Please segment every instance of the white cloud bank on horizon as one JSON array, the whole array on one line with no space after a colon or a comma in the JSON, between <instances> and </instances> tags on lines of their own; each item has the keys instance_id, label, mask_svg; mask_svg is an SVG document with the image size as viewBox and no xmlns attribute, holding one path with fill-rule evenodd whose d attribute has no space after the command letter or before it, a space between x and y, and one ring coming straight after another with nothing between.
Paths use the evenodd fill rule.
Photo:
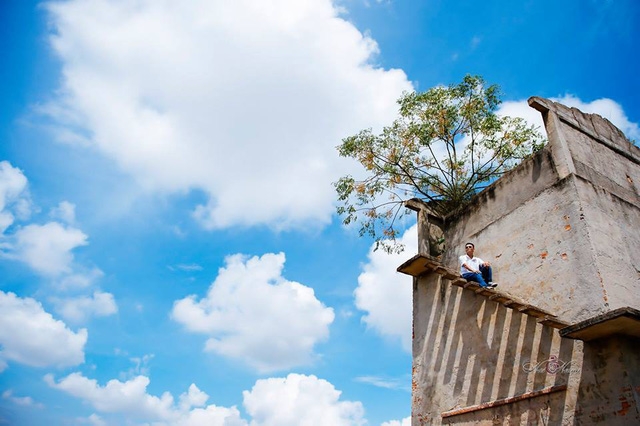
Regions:
<instances>
[{"instance_id":1,"label":"white cloud bank on horizon","mask_svg":"<svg viewBox=\"0 0 640 426\"><path fill-rule=\"evenodd\" d=\"M398 242L405 246L405 250L398 254L389 254L383 250L374 251L375 243L371 247L368 254L368 262L363 267L363 271L358 278L358 286L354 292L356 307L361 310L367 312L361 319L372 329L384 337L399 340L404 350L410 353L411 347L412 321L412 282L410 277L396 272L396 268L410 257L417 253L417 227L415 225L406 230Z\"/></svg>"},{"instance_id":2,"label":"white cloud bank on horizon","mask_svg":"<svg viewBox=\"0 0 640 426\"><path fill-rule=\"evenodd\" d=\"M278 229L328 223L333 212L334 189L331 183L355 165L339 157L335 148L343 138L367 127L380 128L396 116L398 95L413 88L402 70L383 70L374 64L378 44L340 16L340 8L331 0L275 0L267 3L245 0L231 2L220 0L110 2L105 0L48 2L52 46L62 63L63 83L58 98L40 109L58 124L59 137L71 143L83 142L112 159L146 189L167 193L201 189L209 198L193 212L206 228L221 228L237 225L266 224Z\"/></svg>"},{"instance_id":3,"label":"white cloud bank on horizon","mask_svg":"<svg viewBox=\"0 0 640 426\"><path fill-rule=\"evenodd\" d=\"M77 372L56 381L52 374L45 375L45 382L51 387L67 393L88 403L99 412L105 414L120 415L129 420L134 419L153 422L156 426L198 426L202 425L219 426L297 426L301 424L312 426L360 426L366 423L363 417L364 411L361 402L340 400L341 393L329 382L312 375L290 374L285 378L258 379L250 391L243 391L243 404L247 412L252 418L251 423L241 418L239 410L234 406L228 408L206 403L210 397L193 383L176 401L169 392L165 392L159 397L148 394L147 389L150 382L149 378L141 375L124 382L113 379L103 386ZM92 418L105 422L102 418L94 414Z\"/></svg>"},{"instance_id":4,"label":"white cloud bank on horizon","mask_svg":"<svg viewBox=\"0 0 640 426\"><path fill-rule=\"evenodd\" d=\"M334 310L325 306L316 298L313 289L296 282L289 281L282 276L286 255L269 253L259 257L255 256L251 258L241 255L228 256L225 260L226 266L219 269L218 276L211 285L206 296L199 300L193 295L174 302L172 318L183 325L190 331L209 335L205 349L227 357L241 360L261 372L282 370L312 362L314 345L329 338L329 326L334 320Z\"/></svg>"},{"instance_id":5,"label":"white cloud bank on horizon","mask_svg":"<svg viewBox=\"0 0 640 426\"><path fill-rule=\"evenodd\" d=\"M62 321L54 319L51 314L47 313L39 302L31 298L21 298L12 293L0 292L0 372L5 368L7 361L13 361L23 364L36 367L57 366L61 367L78 365L84 362L84 347L86 343L88 334L84 328L74 332L68 328Z\"/></svg>"},{"instance_id":6,"label":"white cloud bank on horizon","mask_svg":"<svg viewBox=\"0 0 640 426\"><path fill-rule=\"evenodd\" d=\"M177 405L169 392L165 392L159 397L148 394L147 387L151 381L145 376L138 376L125 382L113 379L104 386L100 386L96 380L90 379L77 372L69 375L56 382L52 374L45 375L45 382L51 387L65 392L89 403L97 410L103 413L111 413L125 415L128 421L132 418L154 422L153 425L192 426L202 425L223 426L247 426L246 422L240 418L240 412L234 407L228 408L212 405L204 406L209 396L192 383L187 392L182 394Z\"/></svg>"}]
</instances>

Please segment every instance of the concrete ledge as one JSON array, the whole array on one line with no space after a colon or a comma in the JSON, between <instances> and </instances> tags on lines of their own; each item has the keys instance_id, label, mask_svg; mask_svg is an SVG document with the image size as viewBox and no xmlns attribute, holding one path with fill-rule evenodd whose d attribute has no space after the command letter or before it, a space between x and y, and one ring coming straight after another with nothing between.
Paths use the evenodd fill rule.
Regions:
<instances>
[{"instance_id":1,"label":"concrete ledge","mask_svg":"<svg viewBox=\"0 0 640 426\"><path fill-rule=\"evenodd\" d=\"M464 414L514 403L520 401L525 400L544 395L547 395L555 392L564 391L567 389L567 385L558 385L549 387L535 391L529 392L511 397L501 399L476 405L449 411L441 413L441 417L445 418Z\"/></svg>"},{"instance_id":2,"label":"concrete ledge","mask_svg":"<svg viewBox=\"0 0 640 426\"><path fill-rule=\"evenodd\" d=\"M426 273L434 271L437 267L441 266L438 261L434 258L428 255L424 254L417 254L410 259L405 262L397 268L397 271L414 277L418 277Z\"/></svg>"},{"instance_id":3,"label":"concrete ledge","mask_svg":"<svg viewBox=\"0 0 640 426\"><path fill-rule=\"evenodd\" d=\"M560 336L585 341L589 341L617 334L633 336L640 338L640 311L630 307L623 307L586 320L564 328L560 332Z\"/></svg>"},{"instance_id":4,"label":"concrete ledge","mask_svg":"<svg viewBox=\"0 0 640 426\"><path fill-rule=\"evenodd\" d=\"M545 316L538 319L537 322L543 325L545 325L558 329L562 329L570 325L566 322L559 320L557 317L553 316Z\"/></svg>"},{"instance_id":5,"label":"concrete ledge","mask_svg":"<svg viewBox=\"0 0 640 426\"><path fill-rule=\"evenodd\" d=\"M415 277L419 277L431 273L437 274L450 281L451 285L460 287L466 290L472 291L478 295L500 304L506 307L530 316L537 318L538 323L558 329L568 326L569 324L561 320L551 313L542 309L519 300L513 296L494 289L484 288L480 287L477 282L469 281L461 277L459 273L441 265L437 258L424 254L417 254L398 267L396 271Z\"/></svg>"}]
</instances>

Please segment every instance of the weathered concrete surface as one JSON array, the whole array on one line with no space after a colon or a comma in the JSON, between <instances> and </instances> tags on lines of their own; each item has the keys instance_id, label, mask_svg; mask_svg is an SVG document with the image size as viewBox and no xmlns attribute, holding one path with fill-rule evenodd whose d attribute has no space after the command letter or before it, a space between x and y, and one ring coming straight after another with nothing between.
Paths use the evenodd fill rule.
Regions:
<instances>
[{"instance_id":1,"label":"weathered concrete surface","mask_svg":"<svg viewBox=\"0 0 640 426\"><path fill-rule=\"evenodd\" d=\"M500 290L549 312L572 324L627 306L640 310L640 150L607 120L539 98L531 98L530 105L542 112L549 141L546 148L506 175L476 197L469 208L441 219L447 246L441 260L447 268L458 269L457 260L467 240L476 243L476 255L494 264L494 279L500 283ZM538 324L535 319L453 285L435 272L414 279L413 405L412 424L640 424L640 357L637 336L604 337L586 343L561 337L555 329ZM558 371L546 368L557 363L566 366Z\"/></svg>"},{"instance_id":2,"label":"weathered concrete surface","mask_svg":"<svg viewBox=\"0 0 640 426\"><path fill-rule=\"evenodd\" d=\"M640 357L637 352L640 345L640 339L613 336L606 339L584 343L584 358L576 407L576 424L583 425L640 425L640 408L639 404L640 386Z\"/></svg>"}]
</instances>

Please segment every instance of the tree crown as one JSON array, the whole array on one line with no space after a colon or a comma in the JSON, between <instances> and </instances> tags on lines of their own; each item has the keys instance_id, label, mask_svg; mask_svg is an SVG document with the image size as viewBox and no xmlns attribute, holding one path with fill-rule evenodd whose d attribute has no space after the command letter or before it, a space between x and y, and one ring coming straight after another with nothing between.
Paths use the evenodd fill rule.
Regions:
<instances>
[{"instance_id":1,"label":"tree crown","mask_svg":"<svg viewBox=\"0 0 640 426\"><path fill-rule=\"evenodd\" d=\"M360 181L347 174L334 183L341 204L337 209L345 224L360 222L360 235L369 235L376 240L376 248L381 247L390 252L403 250L396 240L399 231L395 225L407 212L403 204L407 199L418 198L426 202L435 213L445 215L462 207L480 190L544 145L543 138L534 126L529 125L521 118L498 116L495 111L501 103L498 85L487 86L481 77L467 75L460 83L446 87L438 86L423 92L404 93L399 100L399 117L378 135L368 129L346 138L337 148L341 156L354 158L361 163L368 175Z\"/></svg>"}]
</instances>

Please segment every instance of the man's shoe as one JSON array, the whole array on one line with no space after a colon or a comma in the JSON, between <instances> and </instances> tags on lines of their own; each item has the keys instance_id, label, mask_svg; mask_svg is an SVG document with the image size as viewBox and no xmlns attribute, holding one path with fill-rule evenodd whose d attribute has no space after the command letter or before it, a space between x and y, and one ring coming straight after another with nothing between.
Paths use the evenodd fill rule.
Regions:
<instances>
[{"instance_id":1,"label":"man's shoe","mask_svg":"<svg viewBox=\"0 0 640 426\"><path fill-rule=\"evenodd\" d=\"M498 283L494 282L489 282L488 285L489 288L494 288L498 286Z\"/></svg>"}]
</instances>

